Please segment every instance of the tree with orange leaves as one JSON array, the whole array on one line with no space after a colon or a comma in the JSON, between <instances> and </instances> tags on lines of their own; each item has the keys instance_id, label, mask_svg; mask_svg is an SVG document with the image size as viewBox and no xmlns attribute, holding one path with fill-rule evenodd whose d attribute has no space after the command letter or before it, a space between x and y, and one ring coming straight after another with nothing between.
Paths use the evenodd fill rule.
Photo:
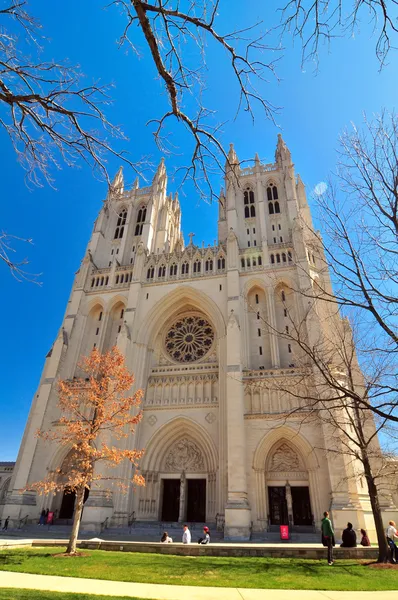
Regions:
<instances>
[{"instance_id":1,"label":"tree with orange leaves","mask_svg":"<svg viewBox=\"0 0 398 600\"><path fill-rule=\"evenodd\" d=\"M110 470L126 460L130 461L136 469L144 450L122 449L116 446L112 442L129 436L142 417L142 413L134 410L140 405L143 393L141 389L128 396L135 379L126 367L123 356L116 346L108 352L103 354L94 348L88 357L83 357L79 365L87 377L71 380L60 380L58 384L59 404L61 415L56 428L49 431L38 431L37 436L44 440L68 447L71 451L67 469L57 469L49 474L44 480L29 484L29 490L35 490L40 494L56 493L65 489L76 495L73 525L66 553L75 555L77 538L81 520L85 491L95 488L101 481L108 480L110 489L116 485L125 492L131 483L137 485L145 485L144 478L137 472L128 480L110 475ZM101 473L96 465L101 462L106 466L106 473Z\"/></svg>"}]
</instances>

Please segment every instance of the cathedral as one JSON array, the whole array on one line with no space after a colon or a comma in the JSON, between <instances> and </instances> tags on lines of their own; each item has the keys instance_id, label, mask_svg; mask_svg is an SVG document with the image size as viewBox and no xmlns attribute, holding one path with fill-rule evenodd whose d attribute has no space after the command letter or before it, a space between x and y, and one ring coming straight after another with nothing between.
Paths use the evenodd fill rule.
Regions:
<instances>
[{"instance_id":1,"label":"cathedral","mask_svg":"<svg viewBox=\"0 0 398 600\"><path fill-rule=\"evenodd\" d=\"M268 531L287 523L295 531L318 531L323 511L330 510L337 533L350 521L376 539L368 494L362 478L355 477L349 460L327 454L328 440L324 424L304 421L293 410L293 397L264 383L283 377L294 387L302 384L295 345L276 333L288 327L287 312L303 315L305 298L296 292L320 276L328 278L319 239L314 235L304 184L296 174L289 149L279 134L274 163L262 164L257 154L251 167L242 169L232 144L225 169L225 183L219 200L218 241L214 246L196 245L190 233L188 246L183 243L179 197L168 192L166 167L162 159L149 187L126 189L120 169L96 220L83 260L74 281L61 328L46 360L37 392L34 397L17 462L0 507L0 512L15 522L26 515L35 523L41 510L48 507L63 520L73 516L74 494L60 493L50 497L37 496L28 486L68 463L68 448L50 446L35 436L37 429L47 430L58 424L57 380L79 377L78 359L95 347L104 352L116 344L123 353L129 370L134 373L137 389L143 389L143 419L129 439L121 443L146 450L140 466L146 481L145 487L109 494L104 486L89 490L83 513L82 528L97 530L106 518L113 527L125 527L131 518L145 522L196 522L224 528L225 539L248 540L252 532ZM385 509L386 520L398 516L393 501ZM131 465L121 464L119 476L129 477ZM311 325L319 331L325 326L320 315ZM263 328L264 319L272 328Z\"/></svg>"}]
</instances>

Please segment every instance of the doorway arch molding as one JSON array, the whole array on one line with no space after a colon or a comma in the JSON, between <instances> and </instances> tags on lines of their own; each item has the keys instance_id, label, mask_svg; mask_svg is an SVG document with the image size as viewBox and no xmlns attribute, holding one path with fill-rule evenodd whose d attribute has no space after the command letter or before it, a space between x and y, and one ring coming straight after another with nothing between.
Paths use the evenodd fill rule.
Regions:
<instances>
[{"instance_id":1,"label":"doorway arch molding","mask_svg":"<svg viewBox=\"0 0 398 600\"><path fill-rule=\"evenodd\" d=\"M196 422L189 418L185 417L176 417L161 427L151 438L145 451L144 457L141 463L141 468L143 472L160 472L164 459L170 449L182 438L187 438L193 441L198 447L202 453L204 464L204 470L208 473L216 473L218 466L218 460L216 447L213 441L205 429Z\"/></svg>"},{"instance_id":2,"label":"doorway arch molding","mask_svg":"<svg viewBox=\"0 0 398 600\"><path fill-rule=\"evenodd\" d=\"M266 466L272 451L280 444L287 443L293 450L297 451L308 473L309 479L309 488L313 514L316 520L320 518L320 509L318 495L319 484L318 477L320 467L318 458L314 448L310 444L303 435L291 427L287 426L282 426L271 431L264 435L258 444L254 454L252 466L255 478L255 501L257 509L257 517L258 527L264 530L267 525L268 519L268 503L266 490L267 486L266 475Z\"/></svg>"}]
</instances>

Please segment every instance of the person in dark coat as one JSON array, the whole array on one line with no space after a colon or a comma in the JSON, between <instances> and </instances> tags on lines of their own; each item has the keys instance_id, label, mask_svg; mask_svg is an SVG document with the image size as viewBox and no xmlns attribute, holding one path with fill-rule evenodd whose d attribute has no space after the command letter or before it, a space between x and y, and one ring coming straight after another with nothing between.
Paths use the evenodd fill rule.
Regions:
<instances>
[{"instance_id":1,"label":"person in dark coat","mask_svg":"<svg viewBox=\"0 0 398 600\"><path fill-rule=\"evenodd\" d=\"M360 531L362 536L360 544L365 547L370 547L371 545L369 538L367 534L366 530L362 529Z\"/></svg>"},{"instance_id":2,"label":"person in dark coat","mask_svg":"<svg viewBox=\"0 0 398 600\"><path fill-rule=\"evenodd\" d=\"M347 524L347 528L343 531L342 538L342 544L339 546L349 548L356 547L357 545L357 540L356 533L353 527L352 523L348 522Z\"/></svg>"},{"instance_id":3,"label":"person in dark coat","mask_svg":"<svg viewBox=\"0 0 398 600\"><path fill-rule=\"evenodd\" d=\"M8 526L10 517L8 516L5 521L4 524L3 528L2 529L3 531L7 531L8 530Z\"/></svg>"},{"instance_id":4,"label":"person in dark coat","mask_svg":"<svg viewBox=\"0 0 398 600\"><path fill-rule=\"evenodd\" d=\"M323 538L326 540L328 549L328 563L330 567L334 563L333 556L333 544L334 530L331 522L329 518L329 512L325 510L324 515L321 524L321 530Z\"/></svg>"}]
</instances>

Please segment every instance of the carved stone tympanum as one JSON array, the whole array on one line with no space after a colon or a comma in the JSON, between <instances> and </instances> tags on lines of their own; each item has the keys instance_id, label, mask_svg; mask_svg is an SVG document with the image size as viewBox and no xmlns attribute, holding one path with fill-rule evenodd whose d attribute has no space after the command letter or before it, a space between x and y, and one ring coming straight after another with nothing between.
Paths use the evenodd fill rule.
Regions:
<instances>
[{"instance_id":1,"label":"carved stone tympanum","mask_svg":"<svg viewBox=\"0 0 398 600\"><path fill-rule=\"evenodd\" d=\"M204 462L202 454L200 450L196 444L190 440L183 438L174 445L167 455L165 463L165 469L168 471L175 471L180 472L184 471L188 472L197 471L204 471Z\"/></svg>"},{"instance_id":2,"label":"carved stone tympanum","mask_svg":"<svg viewBox=\"0 0 398 600\"><path fill-rule=\"evenodd\" d=\"M299 459L296 453L286 444L282 444L276 451L273 456L271 462L270 471L281 471L285 472L292 471L296 471L300 469L300 464Z\"/></svg>"}]
</instances>

